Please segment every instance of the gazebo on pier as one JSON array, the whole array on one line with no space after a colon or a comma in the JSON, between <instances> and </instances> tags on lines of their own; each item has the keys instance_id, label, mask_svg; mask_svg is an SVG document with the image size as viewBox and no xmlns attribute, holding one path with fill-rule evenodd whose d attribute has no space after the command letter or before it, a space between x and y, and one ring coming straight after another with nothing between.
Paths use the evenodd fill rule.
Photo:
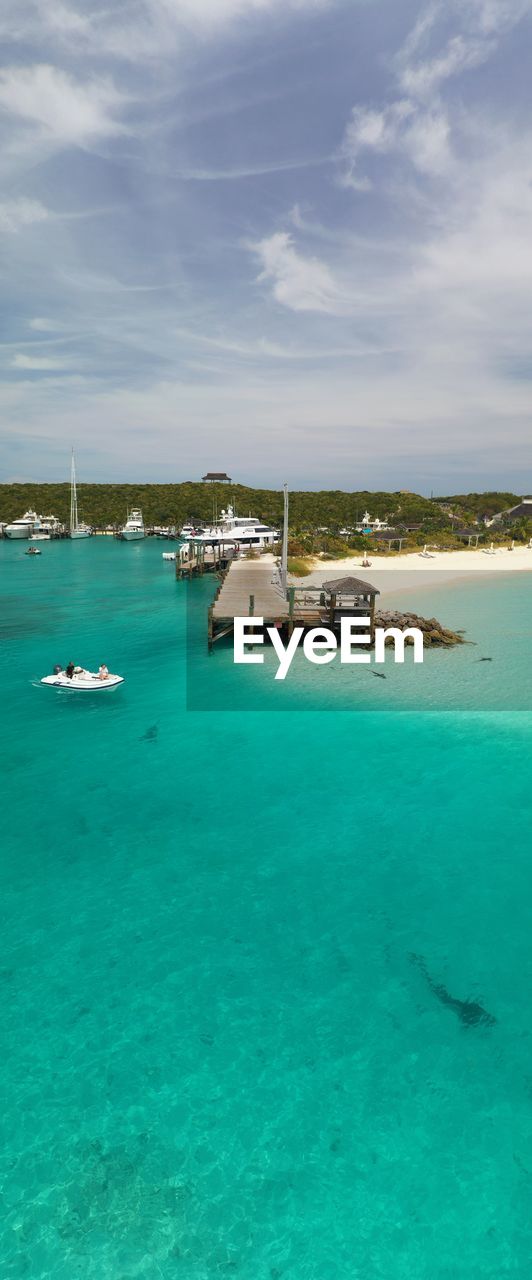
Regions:
<instances>
[{"instance_id":1,"label":"gazebo on pier","mask_svg":"<svg viewBox=\"0 0 532 1280\"><path fill-rule=\"evenodd\" d=\"M374 621L376 597L380 594L379 589L365 581L353 576L347 576L324 582L322 588L325 598L326 612L321 619L332 627L339 624L343 618L370 616L370 632L373 639L374 631Z\"/></svg>"}]
</instances>

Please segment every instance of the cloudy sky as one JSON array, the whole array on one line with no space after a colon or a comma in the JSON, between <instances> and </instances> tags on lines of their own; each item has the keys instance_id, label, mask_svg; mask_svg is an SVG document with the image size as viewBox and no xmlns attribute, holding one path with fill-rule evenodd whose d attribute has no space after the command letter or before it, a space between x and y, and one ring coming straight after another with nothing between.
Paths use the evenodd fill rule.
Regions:
<instances>
[{"instance_id":1,"label":"cloudy sky","mask_svg":"<svg viewBox=\"0 0 532 1280\"><path fill-rule=\"evenodd\" d=\"M1 292L0 479L62 479L68 471L70 445L75 444L81 480L176 480L196 478L206 469L225 469L242 482L305 487L380 487L445 492L494 487L526 492L532 488L532 109L529 89L532 0L101 0L4 0L1 13L0 128L0 214Z\"/></svg>"}]
</instances>

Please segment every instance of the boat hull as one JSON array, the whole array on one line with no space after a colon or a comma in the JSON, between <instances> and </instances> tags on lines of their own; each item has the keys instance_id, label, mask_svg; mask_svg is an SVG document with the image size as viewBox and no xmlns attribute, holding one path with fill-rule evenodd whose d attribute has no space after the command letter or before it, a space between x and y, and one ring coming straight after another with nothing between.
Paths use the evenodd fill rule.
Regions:
<instances>
[{"instance_id":1,"label":"boat hull","mask_svg":"<svg viewBox=\"0 0 532 1280\"><path fill-rule=\"evenodd\" d=\"M91 535L89 530L83 530L80 529L76 530L72 530L70 533L70 539L75 540L84 539L90 537Z\"/></svg>"},{"instance_id":2,"label":"boat hull","mask_svg":"<svg viewBox=\"0 0 532 1280\"><path fill-rule=\"evenodd\" d=\"M63 671L40 679L42 684L58 688L64 688L76 692L88 691L94 692L117 687L124 682L124 677L110 674L105 680L99 678L98 674L86 671L82 676L74 675L71 680Z\"/></svg>"},{"instance_id":3,"label":"boat hull","mask_svg":"<svg viewBox=\"0 0 532 1280\"><path fill-rule=\"evenodd\" d=\"M31 530L31 525L23 526L7 525L4 531L4 536L9 539L27 540L30 536Z\"/></svg>"},{"instance_id":4,"label":"boat hull","mask_svg":"<svg viewBox=\"0 0 532 1280\"><path fill-rule=\"evenodd\" d=\"M144 539L145 535L144 531L128 530L123 530L121 533L121 538L126 541L131 541L140 540Z\"/></svg>"}]
</instances>

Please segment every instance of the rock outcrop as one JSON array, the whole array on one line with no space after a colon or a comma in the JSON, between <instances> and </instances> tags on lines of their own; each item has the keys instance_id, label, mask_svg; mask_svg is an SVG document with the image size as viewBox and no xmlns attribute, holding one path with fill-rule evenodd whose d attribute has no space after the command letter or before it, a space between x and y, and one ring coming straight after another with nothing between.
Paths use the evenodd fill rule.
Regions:
<instances>
[{"instance_id":1,"label":"rock outcrop","mask_svg":"<svg viewBox=\"0 0 532 1280\"><path fill-rule=\"evenodd\" d=\"M414 626L423 632L424 647L436 646L447 647L467 643L461 634L444 627L435 617L427 619L411 612L405 612L394 610L378 610L375 614L375 625L384 628L395 627L404 630ZM413 638L406 637L406 643L413 643ZM393 639L391 638L384 643L392 645Z\"/></svg>"}]
</instances>

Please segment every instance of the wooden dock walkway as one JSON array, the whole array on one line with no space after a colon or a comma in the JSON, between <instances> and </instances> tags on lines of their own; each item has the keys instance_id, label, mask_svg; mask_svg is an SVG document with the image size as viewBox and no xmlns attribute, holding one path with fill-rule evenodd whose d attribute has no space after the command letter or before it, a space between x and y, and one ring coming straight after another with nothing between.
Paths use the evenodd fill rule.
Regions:
<instances>
[{"instance_id":1,"label":"wooden dock walkway","mask_svg":"<svg viewBox=\"0 0 532 1280\"><path fill-rule=\"evenodd\" d=\"M283 592L278 564L271 556L258 559L232 560L225 572L213 602L208 610L208 642L209 650L220 639L233 633L235 618L261 619L261 624L284 631L289 639L296 624L306 631L315 627L340 630L342 618L369 618L372 639L374 635L375 599L379 592L367 582L351 577L330 582L320 587L315 585L304 586L292 584ZM253 621L248 628L253 632Z\"/></svg>"},{"instance_id":2,"label":"wooden dock walkway","mask_svg":"<svg viewBox=\"0 0 532 1280\"><path fill-rule=\"evenodd\" d=\"M175 553L176 567L176 578L181 579L190 579L208 572L218 572L226 569L232 554L224 544L208 544L191 541L182 544Z\"/></svg>"},{"instance_id":3,"label":"wooden dock walkway","mask_svg":"<svg viewBox=\"0 0 532 1280\"><path fill-rule=\"evenodd\" d=\"M256 560L236 560L231 563L225 575L214 602L209 609L209 648L218 639L232 632L234 617L261 616L265 622L285 623L289 618L289 602L283 594L274 561Z\"/></svg>"},{"instance_id":4,"label":"wooden dock walkway","mask_svg":"<svg viewBox=\"0 0 532 1280\"><path fill-rule=\"evenodd\" d=\"M208 644L210 650L218 639L233 633L235 617L262 617L265 626L274 625L290 636L295 625L301 625L306 629L326 623L332 624L321 588L313 586L307 588L290 585L285 596L282 588L278 566L273 557L258 560L234 560L229 564L208 614Z\"/></svg>"},{"instance_id":5,"label":"wooden dock walkway","mask_svg":"<svg viewBox=\"0 0 532 1280\"><path fill-rule=\"evenodd\" d=\"M276 567L272 562L239 560L231 564L225 577L214 605L213 613L216 618L230 618L248 616L251 612L266 619L279 619L288 617L288 603L277 583ZM252 598L253 605L249 606Z\"/></svg>"}]
</instances>

